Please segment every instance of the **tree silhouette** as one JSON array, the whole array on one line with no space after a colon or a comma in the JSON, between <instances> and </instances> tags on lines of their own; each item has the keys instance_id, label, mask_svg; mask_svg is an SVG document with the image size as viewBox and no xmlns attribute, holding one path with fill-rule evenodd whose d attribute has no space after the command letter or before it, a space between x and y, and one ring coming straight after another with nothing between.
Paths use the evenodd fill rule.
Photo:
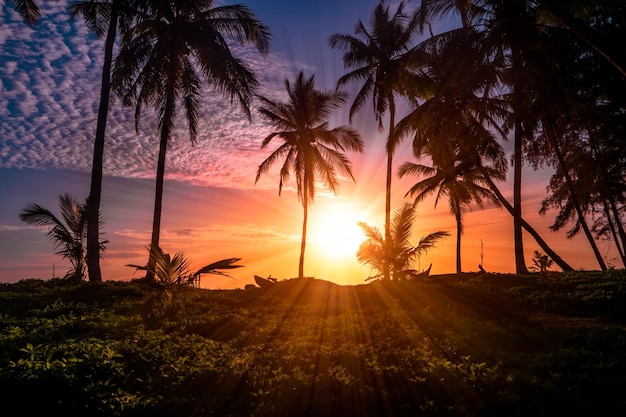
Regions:
<instances>
[{"instance_id":1,"label":"tree silhouette","mask_svg":"<svg viewBox=\"0 0 626 417\"><path fill-rule=\"evenodd\" d=\"M395 96L402 87L402 82L408 77L413 60L413 41L419 29L419 20L404 13L405 2L401 1L395 13L391 15L388 7L381 1L373 11L369 29L360 21L356 24L355 35L343 34L335 34L330 37L330 44L333 48L338 47L345 51L343 58L344 67L354 69L338 79L338 86L354 81L363 83L354 100L350 110L350 120L371 95L373 104L375 117L379 124L379 131L383 130L383 118L388 112L389 116L388 136L386 143L387 161L385 207L385 241L390 242L391 190L393 154L399 139L395 132L396 102ZM389 271L385 270L385 279L389 279Z\"/></svg>"},{"instance_id":2,"label":"tree silhouette","mask_svg":"<svg viewBox=\"0 0 626 417\"><path fill-rule=\"evenodd\" d=\"M440 239L449 236L449 232L443 231L434 232L420 239L417 245L413 245L410 241L413 224L415 220L415 213L414 206L410 204L405 204L395 211L391 223L391 240L387 242L379 230L362 222L358 223L368 238L360 246L357 252L357 258L359 262L369 264L377 273L366 279L385 279L384 274L386 265L390 265L390 279L395 280L414 278L420 273L412 267L414 260L434 247Z\"/></svg>"},{"instance_id":3,"label":"tree silhouette","mask_svg":"<svg viewBox=\"0 0 626 417\"><path fill-rule=\"evenodd\" d=\"M97 225L97 219L99 215L102 189L103 167L103 157L105 145L105 134L110 97L111 85L111 71L113 56L113 51L119 22L123 32L127 30L132 20L139 12L138 8L140 3L132 0L89 0L71 2L69 6L70 16L73 20L80 14L83 18L86 25L99 37L106 35L103 66L102 71L100 97L93 154L90 189L89 197L87 201L87 265L90 281L101 281L100 256L98 248L99 236L99 229Z\"/></svg>"},{"instance_id":4,"label":"tree silhouette","mask_svg":"<svg viewBox=\"0 0 626 417\"><path fill-rule=\"evenodd\" d=\"M213 7L214 0L161 1L154 0L147 3L145 12L133 28L124 34L120 51L114 63L113 84L126 105L136 105L135 117L138 124L143 104L152 104L157 108L160 133L155 199L151 246L158 247L160 234L163 188L167 146L172 137L177 106L182 102L192 144L196 140L199 108L203 83L215 86L219 92L233 100L237 100L245 114L250 117L249 106L258 83L254 74L243 61L233 56L229 47L229 40L253 45L262 53L267 52L269 44L269 29L260 23L252 12L244 5L223 6ZM148 270L147 276L152 278L152 273Z\"/></svg>"},{"instance_id":5,"label":"tree silhouette","mask_svg":"<svg viewBox=\"0 0 626 417\"><path fill-rule=\"evenodd\" d=\"M29 204L19 213L19 218L26 223L35 226L48 228L47 236L58 250L56 253L71 262L72 267L67 273L64 278L78 283L84 279L86 270L85 257L85 243L87 223L85 202L79 203L70 194L64 194L59 197L60 218L56 216L46 208L36 204ZM107 241L100 241L99 246L100 251L104 251ZM99 220L97 225L101 227L103 221Z\"/></svg>"},{"instance_id":6,"label":"tree silhouette","mask_svg":"<svg viewBox=\"0 0 626 417\"><path fill-rule=\"evenodd\" d=\"M343 152L347 150L361 152L363 148L363 144L358 133L347 125L330 129L326 118L346 100L346 94L337 90L326 92L316 89L313 75L307 79L301 70L294 83L284 80L289 100L285 103L264 97L259 97L262 103L259 112L276 130L264 139L261 147L265 149L275 137L280 139L284 142L269 155L260 165L257 172L256 181L275 164L285 158L280 170L279 189L279 196L292 171L295 175L298 196L303 206L303 222L298 277L304 277L304 256L306 244L308 205L313 201L316 194L316 181L319 181L335 194L339 184L339 174L345 174L354 180L350 161Z\"/></svg>"},{"instance_id":7,"label":"tree silhouette","mask_svg":"<svg viewBox=\"0 0 626 417\"><path fill-rule=\"evenodd\" d=\"M185 256L182 252L177 252L173 256L163 251L159 246L148 246L150 261L144 266L129 264L127 266L152 273L157 283L167 289L182 285L194 285L199 282L199 275L206 273L230 276L220 271L226 269L233 269L242 267L244 266L235 264L242 258L231 258L225 259L212 263L201 268L195 272L191 273L191 260Z\"/></svg>"}]
</instances>

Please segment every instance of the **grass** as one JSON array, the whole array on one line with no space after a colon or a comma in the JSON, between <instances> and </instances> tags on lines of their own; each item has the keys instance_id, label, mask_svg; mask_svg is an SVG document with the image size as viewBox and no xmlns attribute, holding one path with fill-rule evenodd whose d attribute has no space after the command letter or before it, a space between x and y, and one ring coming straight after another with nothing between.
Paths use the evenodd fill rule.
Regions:
<instances>
[{"instance_id":1,"label":"grass","mask_svg":"<svg viewBox=\"0 0 626 417\"><path fill-rule=\"evenodd\" d=\"M71 284L62 281L25 280L15 284L0 284L0 385L5 409L20 410L20 415L111 416L504 416L621 415L626 408L626 271L576 272L553 277L469 274L432 277L428 280L382 283L345 287L312 278L281 281L270 289L218 291L184 288L168 294L140 283L115 282Z\"/></svg>"}]
</instances>

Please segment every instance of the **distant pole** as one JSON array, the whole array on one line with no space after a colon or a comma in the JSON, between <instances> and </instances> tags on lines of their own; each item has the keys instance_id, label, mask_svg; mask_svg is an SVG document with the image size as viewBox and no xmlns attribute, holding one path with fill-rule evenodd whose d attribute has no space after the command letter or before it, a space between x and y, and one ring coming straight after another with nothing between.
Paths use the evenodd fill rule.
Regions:
<instances>
[{"instance_id":1,"label":"distant pole","mask_svg":"<svg viewBox=\"0 0 626 417\"><path fill-rule=\"evenodd\" d=\"M52 278L55 278L55 265L53 262L52 274Z\"/></svg>"},{"instance_id":2,"label":"distant pole","mask_svg":"<svg viewBox=\"0 0 626 417\"><path fill-rule=\"evenodd\" d=\"M483 241L481 238L480 245L480 263L484 268L484 252Z\"/></svg>"}]
</instances>

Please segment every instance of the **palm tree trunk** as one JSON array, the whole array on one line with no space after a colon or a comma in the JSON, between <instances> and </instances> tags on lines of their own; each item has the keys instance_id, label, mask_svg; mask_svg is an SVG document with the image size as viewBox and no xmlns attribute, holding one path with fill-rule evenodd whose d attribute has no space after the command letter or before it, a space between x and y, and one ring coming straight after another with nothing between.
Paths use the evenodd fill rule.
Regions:
<instances>
[{"instance_id":1,"label":"palm tree trunk","mask_svg":"<svg viewBox=\"0 0 626 417\"><path fill-rule=\"evenodd\" d=\"M100 265L99 221L103 171L103 158L106 126L111 85L111 71L113 48L117 31L117 8L113 6L105 43L105 53L102 74L101 89L93 156L90 191L86 209L87 223L87 251L86 258L89 281L102 281Z\"/></svg>"},{"instance_id":2,"label":"palm tree trunk","mask_svg":"<svg viewBox=\"0 0 626 417\"><path fill-rule=\"evenodd\" d=\"M156 177L155 196L151 243L151 247L158 247L160 238L160 229L162 209L162 204L164 185L164 177L167 148L172 128L172 121L174 110L174 99L172 94L168 94L168 97L164 113L160 139ZM154 270L155 260L151 257L149 257L146 277L149 281L154 279L154 273L150 272Z\"/></svg>"},{"instance_id":3,"label":"palm tree trunk","mask_svg":"<svg viewBox=\"0 0 626 417\"><path fill-rule=\"evenodd\" d=\"M304 258L306 245L307 233L308 209L308 191L307 182L305 179L304 184L304 190L302 199L303 211L303 221L302 230L301 245L299 263L299 270L298 274L299 278L304 278Z\"/></svg>"},{"instance_id":4,"label":"palm tree trunk","mask_svg":"<svg viewBox=\"0 0 626 417\"><path fill-rule=\"evenodd\" d=\"M513 111L515 112L514 131L514 180L513 191L514 245L516 272L518 274L528 274L528 270L525 263L523 246L522 223L522 203L521 199L522 167L522 151L523 131L521 119L521 112L523 107L522 88L524 81L522 77L523 64L520 50L516 42L512 42L511 48L512 58L512 65L516 72L513 95Z\"/></svg>"},{"instance_id":5,"label":"palm tree trunk","mask_svg":"<svg viewBox=\"0 0 626 417\"><path fill-rule=\"evenodd\" d=\"M516 274L528 274L528 270L525 263L524 255L522 230L521 189L522 163L522 129L520 121L518 117L515 122L514 155L514 202L513 207L514 229L514 243Z\"/></svg>"},{"instance_id":6,"label":"palm tree trunk","mask_svg":"<svg viewBox=\"0 0 626 417\"><path fill-rule=\"evenodd\" d=\"M601 255L585 219L584 215L567 166L561 151L559 142L556 134L555 127L550 123L544 123L545 130L548 140L552 145L556 154L558 162L561 167L567 185L570 193L570 197L578 215L578 220L589 242L596 257L598 263L602 271L606 271L607 269L606 265Z\"/></svg>"},{"instance_id":7,"label":"palm tree trunk","mask_svg":"<svg viewBox=\"0 0 626 417\"><path fill-rule=\"evenodd\" d=\"M626 232L621 221L617 207L614 200L612 198L609 202L615 223L616 223L619 234L621 241L622 252L626 252ZM626 268L626 254L622 254L623 258L624 265Z\"/></svg>"},{"instance_id":8,"label":"palm tree trunk","mask_svg":"<svg viewBox=\"0 0 626 417\"><path fill-rule=\"evenodd\" d=\"M626 258L622 249L622 244L619 237L614 223L610 212L610 208L609 204L606 199L603 198L603 206L608 226L616 246L619 255L621 260L624 267L626 267Z\"/></svg>"},{"instance_id":9,"label":"palm tree trunk","mask_svg":"<svg viewBox=\"0 0 626 417\"><path fill-rule=\"evenodd\" d=\"M462 271L461 264L461 246L462 224L460 208L460 204L457 208L457 213L455 213L456 220L457 226L457 231L456 254L456 273L460 275Z\"/></svg>"},{"instance_id":10,"label":"palm tree trunk","mask_svg":"<svg viewBox=\"0 0 626 417\"><path fill-rule=\"evenodd\" d=\"M535 230L535 229L522 218L521 221L522 226L535 240L547 255L564 271L573 271L574 269L568 264L557 254L553 251ZM488 175L481 169L483 176L498 200L513 217L514 215L514 208L502 194L498 188Z\"/></svg>"},{"instance_id":11,"label":"palm tree trunk","mask_svg":"<svg viewBox=\"0 0 626 417\"><path fill-rule=\"evenodd\" d=\"M390 280L391 248L391 234L390 230L391 212L391 195L392 173L393 154L395 145L394 142L395 116L395 107L393 99L393 95L390 96L389 103L390 120L389 133L386 146L387 154L386 179L385 206L385 243L384 252L385 258L383 274L383 280Z\"/></svg>"}]
</instances>

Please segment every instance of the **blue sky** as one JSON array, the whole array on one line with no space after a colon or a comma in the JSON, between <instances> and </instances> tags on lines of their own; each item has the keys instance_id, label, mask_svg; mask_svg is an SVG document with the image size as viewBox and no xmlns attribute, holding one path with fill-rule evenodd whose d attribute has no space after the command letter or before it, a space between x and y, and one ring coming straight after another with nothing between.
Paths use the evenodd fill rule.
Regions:
<instances>
[{"instance_id":1,"label":"blue sky","mask_svg":"<svg viewBox=\"0 0 626 417\"><path fill-rule=\"evenodd\" d=\"M55 211L59 194L69 192L82 199L88 192L101 70L103 43L90 34L80 20L71 23L66 12L67 1L41 1L43 17L38 28L27 27L12 9L2 2L0 18L0 243L0 282L12 282L23 278L51 276L53 263L59 276L68 265L53 255L53 249L42 231L26 226L16 217L25 204L36 203ZM163 246L166 251L183 251L201 264L232 256L242 256L247 267L236 272L237 281L215 279L215 286L244 286L254 275L295 275L301 210L289 187L280 199L277 195L277 177L271 174L254 184L256 169L268 153L258 148L268 129L256 115L251 125L239 110L210 89L203 100L198 141L195 147L190 146L185 122L181 119L167 156ZM234 52L245 59L260 78L262 95L280 98L285 77L292 78L301 69L316 76L318 88L330 89L344 72L340 51L329 48L328 37L337 32L352 33L358 18L366 23L377 1L353 0L314 1L254 0L245 2L272 31L272 47L268 57L260 57L255 51L235 45ZM102 264L106 279L129 279L133 272L124 263L144 263L152 216L153 184L157 147L155 117L145 111L137 134L134 129L133 112L122 107L118 99L112 103L107 129L103 199L106 238L111 241ZM370 198L384 191L384 165L382 140L368 111L363 111L353 120L367 144L364 155L352 156L357 184L343 183L339 197L320 196L313 210L322 213L329 207L348 207L355 213L353 219L381 225L382 200ZM468 216L466 270L476 270L479 241L494 241L499 233L508 236L512 228L508 214L493 208L489 218ZM588 251L579 240L568 242L546 230L550 219L536 219L545 238L571 253L574 267L595 268L585 257ZM433 227L453 230L453 222L444 203L435 211L430 203L420 208L421 227L416 234L430 233ZM535 218L546 178L529 173L525 185L525 211ZM490 259L495 270L512 271L512 248L494 243ZM314 244L307 274L335 274L349 262L323 264L313 256ZM455 240L449 239L435 257L435 273L452 272L447 267ZM407 181L394 181L394 207L400 204L407 189ZM350 273L358 275L357 282L369 272L351 260ZM347 107L334 116L332 124L347 124ZM411 157L406 146L395 156L398 164ZM538 248L528 243L527 252Z\"/></svg>"}]
</instances>

